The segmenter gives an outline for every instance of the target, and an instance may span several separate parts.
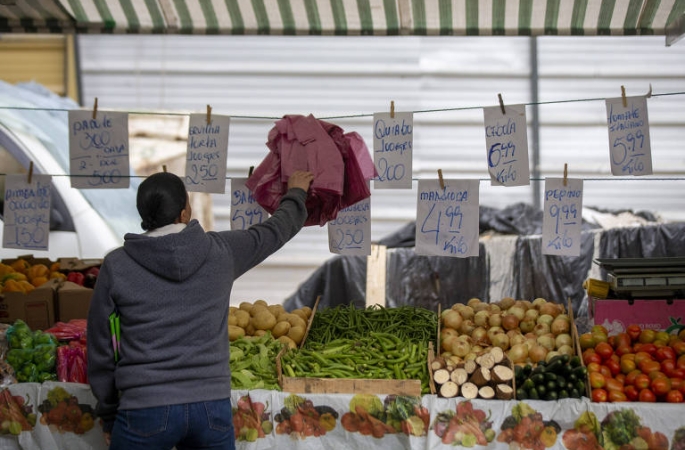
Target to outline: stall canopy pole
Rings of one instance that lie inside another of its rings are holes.
[[[680,40],[685,34],[685,12],[679,16],[679,17],[666,27],[666,46],[670,46]]]

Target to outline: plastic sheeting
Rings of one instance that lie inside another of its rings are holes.
[[[416,224],[410,223],[377,243],[388,247],[386,262],[386,306],[414,305],[436,310],[439,303],[443,309],[457,303],[465,303],[474,296],[486,301],[497,301],[506,296],[533,300],[538,297],[565,304],[571,300],[578,326],[581,331],[587,328],[587,296],[582,283],[589,277],[605,279],[592,259],[601,258],[685,256],[685,223],[658,223],[650,213],[640,213],[640,225],[622,226],[606,229],[584,220],[581,236],[581,257],[542,255],[541,248],[542,212],[528,205],[521,203],[500,210],[484,207],[480,208],[480,249],[478,258],[457,258],[417,255],[413,249]],[[313,305],[320,295],[319,308],[352,303],[362,308],[365,304],[366,274],[366,257],[336,256],[325,263],[283,303],[287,310]],[[616,214],[625,216],[626,212],[622,211]]]

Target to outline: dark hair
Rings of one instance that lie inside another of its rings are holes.
[[[137,201],[136,206],[142,220],[141,225],[142,229],[148,231],[173,223],[180,215],[182,210],[186,207],[187,193],[184,183],[181,178],[171,173],[165,172],[160,172],[147,177],[140,185],[137,192]]]

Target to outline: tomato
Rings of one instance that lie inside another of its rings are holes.
[[[650,385],[652,380],[645,374],[644,373],[640,373],[635,377],[633,385],[639,390],[647,389]]]
[[[620,382],[621,384],[625,384],[626,375],[622,373],[618,373],[614,378]]]
[[[641,402],[656,402],[656,397],[654,393],[651,390],[647,389],[641,389],[638,396],[638,401]]]
[[[620,365],[621,372],[626,375],[635,370],[637,366],[636,365],[634,361],[626,358],[621,360]]]
[[[643,352],[650,354],[653,358],[656,353],[658,349],[658,348],[655,344],[651,343],[644,343],[644,344],[640,346],[640,351]]]
[[[637,341],[639,338],[640,334],[642,330],[640,326],[636,324],[631,324],[626,328],[626,332],[630,337],[632,341]]]
[[[661,367],[661,365],[656,361],[650,360],[648,361],[644,361],[638,365],[639,368],[642,372],[647,373],[654,371],[660,371]]]
[[[601,366],[600,364],[600,372],[605,378],[609,378],[613,377],[613,375],[609,367],[607,366],[602,364]]]
[[[652,329],[643,329],[640,333],[638,340],[641,343],[649,343],[653,342],[656,338],[656,331]]]
[[[630,385],[624,387],[624,393],[630,402],[631,401],[637,401],[639,396],[639,392],[637,388],[634,386]]]
[[[685,355],[685,341],[683,341],[679,339],[676,340],[671,342],[670,346],[673,349],[677,356],[681,356]]]
[[[608,401],[611,402],[627,402],[628,400],[626,395],[623,391],[619,390],[610,390],[608,394]]]
[[[681,385],[683,384],[683,380],[685,379],[678,377],[671,377],[671,379],[672,389],[676,390],[680,390]]]
[[[676,363],[677,367],[680,368],[685,368],[685,355],[680,355],[677,360]]]
[[[591,395],[593,403],[594,402],[606,402],[608,399],[608,393],[606,390],[599,388],[595,389],[592,389]]]
[[[629,385],[634,385],[636,377],[642,373],[640,370],[636,369],[627,374],[625,379],[624,384]]]
[[[671,389],[671,380],[668,378],[664,378],[658,377],[660,378],[653,379],[651,383],[650,387],[654,394],[658,396],[666,395]]]
[[[614,377],[620,373],[621,373],[621,366],[619,362],[613,359],[610,359],[606,361],[605,360],[604,364],[609,370],[612,376]]]
[[[647,374],[651,381],[657,378],[669,378],[662,372],[658,370],[656,370],[648,373]]]
[[[632,346],[632,342],[631,338],[629,334],[625,332],[621,332],[614,336],[614,348],[626,347],[630,347]]]
[[[671,377],[673,376],[673,373],[676,369],[676,364],[675,360],[671,359],[665,359],[667,360],[662,360],[660,366],[660,370],[668,376]]]
[[[624,355],[633,354],[633,349],[630,345],[624,346],[626,345],[621,345],[616,348],[615,353],[617,355],[622,358]]]
[[[587,366],[592,362],[602,363],[602,359],[600,355],[596,353],[594,349],[585,349],[587,350],[583,351],[582,358],[586,366]]]
[[[621,391],[623,391],[624,385],[623,383],[618,380],[614,378],[610,378],[605,380],[605,385],[604,387],[610,392],[614,390]]]
[[[664,346],[657,349],[654,355],[658,361],[662,361],[669,360],[676,361],[676,354],[674,349],[668,346]]]
[[[594,339],[591,333],[584,333],[579,336],[579,342],[581,349],[581,350],[585,350],[594,348],[595,344],[595,343]]]
[[[587,365],[587,371],[590,372],[600,372],[601,364],[597,362],[591,362],[591,363]]]
[[[666,402],[671,403],[683,403],[684,399],[684,397],[682,393],[678,390],[670,390],[666,395]]]
[[[608,335],[604,333],[598,332],[592,332],[591,334],[596,346],[596,344],[603,342],[608,343]]]
[[[685,379],[685,369],[683,368],[677,368],[673,370],[671,375],[669,375],[673,378],[680,378]]]
[[[635,363],[639,366],[642,362],[647,361],[653,360],[652,356],[649,353],[645,352],[639,351],[635,353],[635,357],[634,359]]]
[[[606,383],[606,379],[602,373],[598,372],[591,372],[588,374],[590,386],[594,389],[602,388],[604,387]]]

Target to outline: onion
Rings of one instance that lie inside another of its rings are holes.
[[[447,327],[443,327],[440,331],[440,336],[441,340],[443,340],[452,335],[456,336],[458,335],[458,331],[452,328]]]
[[[441,345],[440,345],[443,351],[447,352],[451,352],[452,344],[458,339],[458,335],[450,335],[443,339],[441,339]]]
[[[564,333],[556,336],[555,340],[555,344],[557,349],[563,346],[564,345],[572,346],[573,344],[573,340],[571,335],[569,334]]]
[[[551,351],[555,349],[556,347],[555,339],[551,336],[543,335],[544,336],[539,336],[536,341],[537,344],[542,346],[546,348],[548,350],[546,351]]]
[[[509,337],[505,334],[504,333],[500,333],[500,334],[495,335],[492,341],[492,345],[495,347],[498,347],[505,351],[509,349],[510,345],[510,341]]]
[[[486,311],[486,313],[489,309],[489,304],[484,302],[480,302],[482,303],[478,303],[471,308],[476,312],[476,313],[480,311]]]
[[[541,361],[544,361],[546,356],[548,352],[547,348],[546,348],[539,344],[535,344],[528,352],[528,356],[533,363],[537,363]]]
[[[456,339],[454,342],[451,349],[452,354],[463,358],[464,357],[471,352],[471,345],[464,341]]]
[[[487,336],[490,342],[492,342],[495,335],[500,334],[505,334],[504,330],[500,327],[492,327],[488,329]]]
[[[501,313],[502,310],[501,309],[499,305],[495,303],[489,303],[488,311],[492,314]]]
[[[536,336],[541,336],[545,334],[550,333],[550,326],[543,322],[536,325],[535,326],[533,332]]]
[[[510,330],[519,328],[520,318],[516,315],[512,313],[508,312],[502,317],[502,328],[507,331]],[[511,308],[510,311],[515,308]]]
[[[524,320],[527,319],[531,319],[535,321],[536,321],[540,314],[538,310],[533,308],[531,308],[525,311]]]
[[[535,321],[531,319],[524,319],[519,323],[519,327],[522,333],[526,333],[531,332],[533,331],[536,325]]]
[[[472,320],[468,319],[467,320],[463,320],[459,329],[460,334],[468,335],[470,336],[472,332],[476,327]]]
[[[546,314],[541,314],[536,321],[536,323],[544,323],[550,326],[554,320],[554,317],[550,315]]]
[[[502,317],[501,313],[497,312],[495,313],[491,313],[488,319],[488,325],[491,327],[501,327]]]
[[[475,298],[471,298],[467,301],[467,305],[473,308],[478,304],[481,303],[481,299],[477,298],[473,297]]]
[[[471,348],[471,353],[479,354],[479,353],[483,351],[484,348],[482,346],[478,345],[473,345]]]
[[[535,298],[532,303],[533,307],[534,307],[537,309],[539,309],[543,304],[547,303],[547,300],[544,298]]]
[[[563,319],[555,318],[550,327],[551,332],[555,335],[566,334],[570,333],[570,322]]]
[[[474,344],[479,345],[490,345],[490,339],[488,338],[487,331],[485,328],[479,326],[475,328],[471,333],[471,337],[473,340]]]
[[[484,328],[489,326],[489,321],[490,313],[486,310],[479,310],[474,316],[473,321],[477,326],[482,327]]]
[[[451,328],[455,330],[459,330],[462,324],[463,320],[462,316],[459,312],[452,309],[449,309],[442,315],[443,323],[446,327]]]
[[[473,340],[470,335],[465,334],[463,335],[459,335],[457,338],[457,340],[462,341],[468,343],[471,347],[474,343]]]
[[[512,314],[516,316],[519,320],[523,320],[523,319],[525,315],[525,311],[522,307],[518,306],[513,306],[506,311],[506,314]]]
[[[513,346],[517,344],[523,344],[525,343],[527,339],[520,333],[509,337],[510,342],[510,346]]]
[[[505,311],[514,306],[515,302],[515,300],[511,297],[503,297],[499,303],[499,305],[502,311]]]
[[[563,345],[557,349],[558,353],[561,354],[572,356],[576,353],[574,352],[573,348],[569,345]]]
[[[470,306],[460,303],[455,304],[452,309],[456,309],[461,315],[464,320],[471,319],[473,318],[474,314],[474,310]]]
[[[506,354],[513,363],[523,363],[527,360],[529,352],[528,347],[524,344],[517,344],[512,346]]]
[[[546,314],[550,315],[554,317],[558,316],[561,312],[559,307],[557,304],[550,302],[545,302],[547,303],[542,304],[539,309],[541,315],[545,315]]]

